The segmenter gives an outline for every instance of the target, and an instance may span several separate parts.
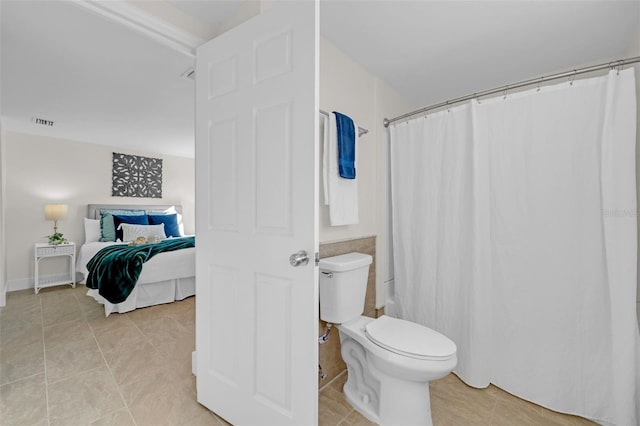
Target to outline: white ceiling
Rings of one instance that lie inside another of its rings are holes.
[[[167,0],[167,3],[189,15],[196,17],[206,23],[210,28],[215,29],[219,28],[225,21],[229,17],[236,13],[243,6],[244,0],[217,0],[213,1],[199,0]]]
[[[193,65],[193,59],[126,27],[69,2],[55,1],[3,1],[1,5],[2,23],[2,82],[1,91],[2,113],[7,129],[12,130],[160,153],[189,157],[193,157],[194,81],[179,77],[187,68]],[[33,116],[55,121],[53,128],[38,126],[30,121]]]
[[[632,39],[639,35],[640,1],[529,1],[492,2],[484,1],[323,1],[321,5],[321,34],[417,105],[425,105],[532,77],[623,57]],[[10,130],[103,144],[135,150],[193,157],[194,81],[181,78],[181,74],[194,63],[192,58],[149,37],[68,1],[28,1],[0,0],[2,77],[0,99],[4,124]],[[174,8],[199,20],[214,31],[244,4],[245,0],[208,1],[173,0],[163,3],[165,13]],[[53,128],[34,125],[30,120],[35,116],[55,121]]]
[[[419,105],[424,106],[527,79],[620,58],[626,52],[633,37],[640,37],[640,1],[375,1],[321,2],[321,33],[366,68],[373,71],[399,92]]]

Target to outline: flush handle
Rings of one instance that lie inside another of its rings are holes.
[[[299,251],[291,255],[289,259],[290,264],[294,267],[303,266],[307,265],[309,261],[309,257],[306,251],[302,250]]]

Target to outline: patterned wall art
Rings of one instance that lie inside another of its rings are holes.
[[[112,196],[127,197],[156,198],[162,198],[162,159],[152,158],[140,156],[123,154],[113,152],[113,159],[112,186]]]

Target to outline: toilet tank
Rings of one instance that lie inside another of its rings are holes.
[[[372,262],[372,256],[356,252],[321,259],[319,263],[320,273],[319,283],[320,293],[320,318],[329,323],[340,324],[357,318],[363,313],[367,286],[369,266]]]

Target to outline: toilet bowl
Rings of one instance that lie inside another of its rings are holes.
[[[320,302],[321,320],[338,325],[341,344],[341,355],[347,366],[348,378],[343,390],[347,400],[354,408],[371,421],[383,425],[432,425],[428,382],[449,374],[457,364],[456,345],[445,336],[424,326],[384,315],[376,319],[363,316],[368,269],[372,259],[368,254],[350,253],[345,255],[322,259],[320,263]]]

